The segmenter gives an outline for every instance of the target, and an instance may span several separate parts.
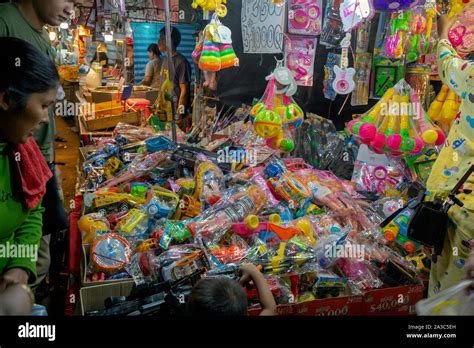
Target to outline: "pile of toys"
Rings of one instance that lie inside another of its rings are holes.
[[[362,294],[371,289],[420,283],[427,270],[419,255],[423,254],[423,246],[407,237],[404,227],[405,216],[401,215],[382,228],[379,224],[406,202],[401,192],[397,196],[368,199],[356,191],[355,183],[340,179],[329,171],[318,170],[302,159],[271,157],[238,170],[218,154],[222,149],[215,152],[172,141],[167,137],[120,124],[113,137],[98,139],[94,146],[88,146],[82,168],[83,214],[78,223],[86,258],[85,281],[108,281],[120,279],[133,279],[137,287],[146,287],[167,282],[171,288],[177,284],[191,287],[195,280],[208,276],[227,276],[237,278],[240,263],[249,262],[259,266],[279,304],[302,302],[315,299]],[[123,314],[129,303],[104,312],[100,315]],[[251,307],[258,303],[256,290],[248,288],[247,293]],[[255,135],[253,127],[246,127],[244,139],[252,139]],[[179,294],[185,299],[190,291],[184,291]]]

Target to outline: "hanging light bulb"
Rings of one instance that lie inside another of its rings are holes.
[[[50,42],[51,41],[55,41],[57,37],[57,36],[56,32],[52,31],[49,33]]]
[[[114,37],[113,34],[113,32],[109,33],[104,34],[104,38],[105,42],[112,42]]]
[[[60,24],[60,28],[65,30],[69,28],[69,24],[66,22]]]

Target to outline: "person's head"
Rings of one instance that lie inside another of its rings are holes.
[[[237,281],[224,277],[221,278],[206,278],[201,280],[194,286],[187,304],[187,313],[195,315],[228,316],[246,316],[248,305],[246,293],[243,288]]]
[[[180,31],[176,28],[175,27],[171,27],[171,39],[173,51],[175,51],[179,46],[181,42],[181,35]],[[166,52],[166,28],[162,28],[160,32],[160,36],[158,44],[160,52]]]
[[[150,44],[147,50],[147,52],[149,60],[151,60],[159,58],[161,54],[159,48],[157,44]]]
[[[59,83],[58,73],[52,60],[29,43],[15,38],[0,37],[0,46],[5,48],[0,58],[0,141],[15,144],[25,143],[29,137],[39,128],[41,124],[49,122],[48,108],[55,102]]]
[[[43,23],[48,24],[52,26],[58,26],[62,23],[68,21],[74,11],[75,6],[83,4],[83,0],[18,0],[15,2],[22,3],[26,3],[30,2],[34,10],[36,15]]]

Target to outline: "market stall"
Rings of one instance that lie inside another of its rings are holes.
[[[82,138],[76,195],[71,216],[69,266],[72,276],[68,296],[67,313],[94,316],[169,313],[182,313],[193,286],[204,277],[226,277],[239,281],[239,267],[247,262],[258,266],[272,292],[280,315],[414,315],[416,304],[426,296],[432,256],[441,253],[444,235],[434,240],[416,218],[434,161],[444,146],[461,147],[462,142],[446,143],[461,103],[452,86],[439,86],[436,50],[437,41],[436,16],[441,12],[472,11],[472,6],[447,6],[440,2],[401,2],[364,0],[324,1],[195,1],[185,8],[193,13],[194,37],[191,127],[178,127],[178,98],[172,94],[175,70],[169,54],[163,61],[170,73],[159,89],[140,86],[127,75],[141,76],[130,52],[133,39],[130,11],[145,23],[162,22],[166,29],[167,52],[171,52],[171,25],[182,26],[189,16],[180,16],[181,2],[164,2],[162,8],[117,7],[103,8],[99,0],[86,9],[83,36],[93,43],[103,30],[121,43],[122,55],[112,67],[77,65],[80,131]],[[251,285],[245,288],[251,316],[260,314],[258,291]],[[458,41],[459,52],[470,53],[473,49]],[[123,300],[112,303],[110,299],[123,296]],[[454,34],[460,25],[457,21],[452,30]],[[116,24],[123,24],[123,36]],[[467,173],[456,191],[472,172]]]

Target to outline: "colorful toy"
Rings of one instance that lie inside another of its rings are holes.
[[[225,5],[227,2],[227,0],[193,0],[193,1],[191,5],[195,10],[199,7],[204,11],[222,11],[226,11],[226,7]]]
[[[340,14],[343,24],[343,28],[346,33],[356,28],[361,25],[364,20],[371,20],[375,14],[375,11],[371,0],[344,0],[340,7]]]
[[[123,270],[124,266],[130,262],[131,258],[131,250],[129,244],[125,238],[116,234],[112,234],[108,233],[100,237],[93,243],[91,251],[91,261],[93,266],[98,269],[108,273],[117,273]]]
[[[406,209],[401,212],[391,221],[387,225],[383,226],[381,231],[385,239],[390,242],[396,241],[405,250],[409,253],[413,253],[421,249],[421,245],[414,241],[408,238],[407,233],[408,233],[407,229],[409,221],[415,212],[411,209]]]
[[[468,5],[470,6],[465,7],[463,11],[459,16],[451,28],[448,33],[448,37],[453,46],[457,51],[460,56],[463,57],[474,51],[474,2]],[[456,3],[459,4],[463,0],[457,0]]]
[[[322,13],[322,0],[292,0],[289,5],[288,16],[288,33],[292,34],[318,36],[321,31]]]
[[[282,67],[282,62],[279,62],[273,73],[267,78],[269,82],[261,102],[257,103],[250,111],[250,117],[256,133],[263,138],[267,139],[267,145],[272,148],[285,152],[293,151],[295,145],[291,133],[295,129],[301,127],[304,117],[304,111],[292,100],[291,95],[294,94],[296,86],[293,76],[287,68]],[[277,85],[285,87],[277,91]]]
[[[448,14],[448,18],[453,18],[466,8],[466,6],[470,4],[470,0],[451,0],[450,2],[451,6],[449,11]]]
[[[345,95],[350,93],[354,90],[355,86],[354,77],[356,72],[354,68],[349,68],[348,52],[348,48],[350,47],[351,34],[346,32],[346,37],[342,40],[341,45],[342,49],[341,54],[341,59],[340,66],[334,66],[335,79],[333,82],[333,88],[338,94]]]
[[[374,0],[374,6],[376,10],[383,11],[397,11],[410,8],[413,4],[417,3],[419,1],[407,0]]]
[[[221,70],[236,66],[238,66],[239,62],[232,45],[231,31],[220,22],[218,18],[218,14],[214,14],[211,21],[204,30],[203,42],[198,42],[195,52],[195,60],[200,54],[199,63],[199,67],[204,73],[205,81],[204,86],[214,90],[217,88],[216,74],[215,73]]]
[[[135,233],[142,233],[148,229],[147,221],[148,223],[147,215],[137,209],[131,209],[127,215],[116,225],[116,231],[123,233],[126,233],[130,234]]]
[[[359,140],[363,143],[368,144],[370,149],[377,153],[387,153],[397,157],[403,154],[416,154],[421,152],[424,146],[429,146],[434,145],[438,146],[444,143],[445,137],[444,133],[429,120],[422,108],[418,94],[409,86],[405,80],[401,80],[393,89],[389,89],[379,103],[365,115],[349,123],[348,128],[351,133]]]
[[[101,232],[110,232],[110,227],[109,222],[105,219],[103,215],[99,214],[88,214],[81,217],[78,222],[78,226],[79,230],[82,234],[82,244],[91,244],[94,240],[97,234]]]
[[[404,41],[406,36],[410,29],[411,11],[407,11],[405,12],[397,13],[393,13],[391,16],[390,33],[387,37],[384,47],[388,58],[401,58],[403,54],[404,50]]]

